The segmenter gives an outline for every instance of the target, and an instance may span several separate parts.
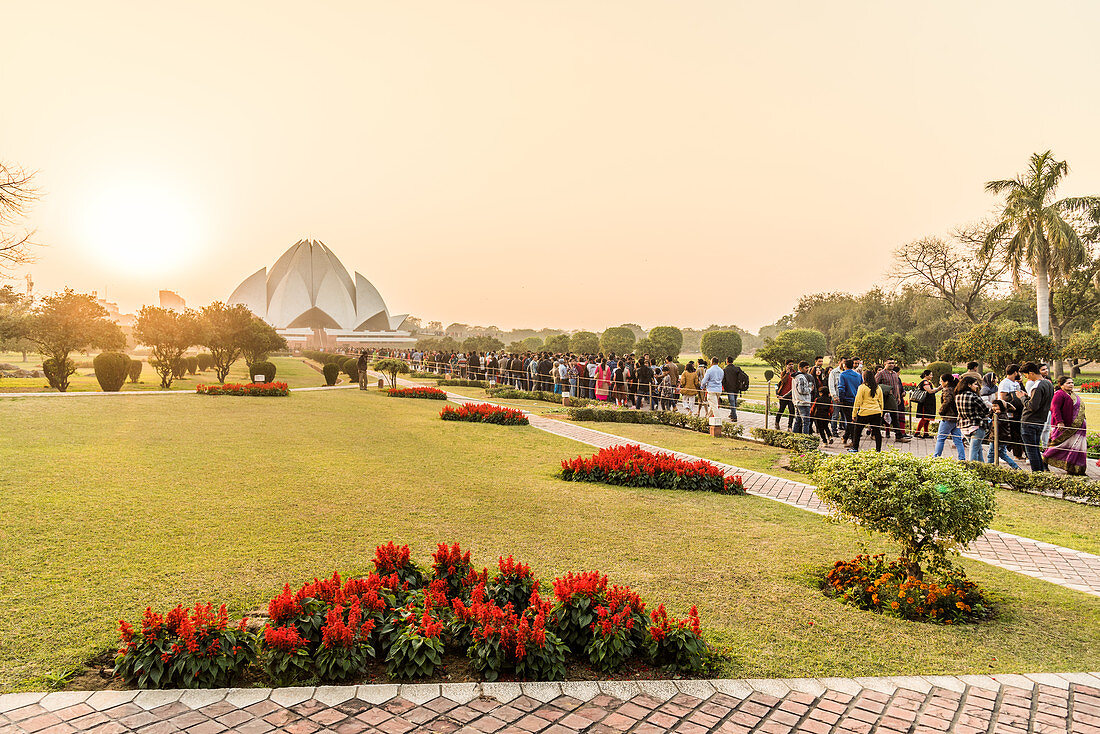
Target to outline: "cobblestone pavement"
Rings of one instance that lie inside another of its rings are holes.
[[[1081,734],[1100,732],[1100,673],[1032,675],[826,679],[524,683],[374,685],[311,688],[33,693],[0,695],[0,731],[49,733],[78,732],[155,734],[184,731],[190,734],[287,732],[305,734],[317,732],[402,734],[406,732],[512,732],[523,734],[702,732],[783,734],[788,732],[877,734],[956,732],[960,734],[1054,732]]]

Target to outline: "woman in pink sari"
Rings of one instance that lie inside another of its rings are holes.
[[[1049,445],[1043,455],[1047,464],[1063,469],[1070,475],[1086,475],[1087,449],[1085,411],[1081,398],[1074,393],[1074,380],[1067,375],[1057,379],[1057,388],[1051,403],[1051,419],[1052,428]]]
[[[602,360],[595,373],[595,396],[597,400],[604,401],[608,400],[610,384],[611,384],[612,372],[608,366],[606,360]]]

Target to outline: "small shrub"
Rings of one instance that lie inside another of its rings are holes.
[[[443,420],[481,422],[499,425],[529,425],[529,420],[522,411],[497,406],[489,404],[478,404],[464,403],[456,408],[449,406],[445,406],[440,415]]]
[[[181,356],[173,361],[171,364],[170,371],[173,379],[183,379],[187,371],[187,365],[186,358]]]
[[[447,596],[452,599],[456,598],[469,599],[470,592],[477,584],[487,579],[480,577],[473,571],[470,551],[462,552],[459,543],[455,542],[451,547],[444,543],[439,543],[436,550],[432,555],[432,563],[433,579],[445,581],[447,588]]]
[[[648,627],[644,602],[627,587],[614,586],[605,594],[606,605],[596,606],[596,620],[592,629],[592,638],[585,650],[589,660],[596,668],[605,672],[613,672],[619,668],[646,643],[645,631]]]
[[[214,366],[212,355],[205,352],[197,355],[196,358],[198,370],[204,372],[210,369]]]
[[[68,377],[75,373],[77,368],[75,363],[70,359],[67,358],[63,366],[56,358],[48,358],[42,362],[42,370],[50,387],[54,389],[61,390],[67,385]]]
[[[347,375],[352,382],[358,382],[359,378],[359,372],[357,359],[349,357],[340,364],[343,373]]]
[[[105,352],[96,356],[93,361],[93,366],[96,378],[102,390],[106,392],[116,392],[120,390],[127,377],[131,360],[127,355],[116,352]]]
[[[805,453],[818,450],[821,444],[820,438],[814,435],[799,434],[783,431],[758,427],[751,430],[751,435],[767,445],[789,449],[801,453]]]
[[[140,632],[123,620],[119,621],[120,645],[115,661],[115,672],[125,683],[142,689],[159,688],[206,688],[227,686],[235,679],[256,659],[257,637],[245,629],[245,619],[231,629],[224,604],[215,614],[211,604],[199,604],[190,610],[178,606],[163,617],[147,607]]]
[[[309,678],[312,673],[312,663],[308,641],[301,637],[295,625],[287,625],[279,627],[268,625],[264,628],[263,638],[265,671],[278,686],[289,686],[299,680]]]
[[[439,379],[436,385],[443,387],[447,386],[462,387],[471,387],[488,388],[488,384],[486,381],[459,379]]]
[[[432,387],[416,387],[414,388],[391,388],[387,390],[388,397],[411,398],[446,400],[447,396],[446,392]]]
[[[586,481],[633,487],[649,487],[695,491],[710,491],[727,494],[745,494],[741,476],[727,477],[720,468],[704,460],[686,461],[667,453],[655,453],[643,450],[638,445],[621,445],[601,450],[589,458],[581,457],[562,461],[561,478],[567,481]]]
[[[809,452],[791,455],[789,461],[789,467],[791,471],[811,475],[828,457],[825,452],[819,450],[809,451]]]
[[[364,621],[359,598],[353,597],[350,605],[346,611],[341,604],[337,604],[328,611],[322,633],[322,641],[314,660],[317,674],[322,680],[341,681],[362,675],[375,651],[369,640],[376,622],[368,618]]]
[[[968,580],[961,569],[952,569],[940,580],[944,583],[920,580],[908,574],[910,562],[902,557],[887,564],[884,553],[873,556],[861,555],[850,561],[838,561],[825,577],[826,592],[860,608],[910,620],[936,622],[950,625],[959,622],[976,621],[989,615],[982,594],[975,583]]]
[[[994,515],[995,495],[989,483],[977,477],[958,462],[946,459],[922,459],[907,453],[891,451],[840,455],[823,463],[814,474],[818,494],[838,519],[858,524],[870,530],[885,533],[899,543],[910,565],[908,573],[918,579],[923,579],[922,562],[931,561],[933,568],[947,567],[948,552],[977,538],[986,530]]]
[[[1100,504],[1100,483],[1089,479],[1048,472],[1034,472],[1012,469],[1006,466],[980,462],[965,462],[964,466],[975,475],[997,486],[1023,492],[1051,494],[1064,498],[1084,499],[1091,504]]]
[[[484,585],[479,585],[473,592],[469,608],[458,599],[453,602],[455,616],[462,626],[470,629],[471,642],[468,653],[472,666],[489,681],[497,680],[503,673],[511,671],[518,678],[528,680],[559,680],[565,677],[565,655],[567,647],[547,626],[550,605],[539,598],[535,590],[524,612],[518,614],[509,604],[502,607],[485,598]]]
[[[332,386],[336,384],[340,371],[337,365],[333,363],[327,363],[323,365],[322,372],[327,386]]]
[[[947,362],[939,361],[928,363],[927,367],[932,373],[931,378],[935,386],[938,386],[940,382],[940,377],[945,374],[953,374],[954,370],[953,366]]]
[[[673,411],[648,411],[611,408],[587,407],[569,407],[567,414],[570,420],[585,422],[609,422],[637,424],[665,425],[709,434],[710,425],[708,419]],[[735,438],[742,436],[744,428],[741,424],[723,420],[722,427],[722,437]]]
[[[554,580],[553,588],[557,603],[551,612],[551,628],[574,654],[583,654],[591,641],[593,632],[592,627],[596,620],[596,608],[605,604],[608,580],[605,575],[594,571],[575,574],[571,572]]]
[[[277,369],[275,365],[269,361],[262,361],[251,364],[248,368],[250,381],[254,375],[263,375],[265,382],[270,383],[274,382]]]
[[[194,375],[198,372],[198,358],[195,356],[189,356],[182,359],[186,369],[189,374]]]
[[[431,614],[431,609],[425,609],[421,615],[412,617],[399,631],[393,641],[386,659],[387,671],[392,678],[407,679],[429,677],[434,674],[436,667],[442,665],[444,645],[440,637],[443,630],[443,624]]]
[[[389,377],[391,387],[396,387],[397,374],[408,374],[410,371],[409,365],[402,360],[394,358],[385,358],[374,363],[374,369],[385,374]]]
[[[143,364],[142,360],[132,359],[128,367],[128,375],[131,383],[137,383],[141,375]]]

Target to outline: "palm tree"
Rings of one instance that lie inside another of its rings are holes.
[[[989,181],[984,187],[992,194],[1006,193],[1005,203],[994,226],[986,235],[982,253],[988,255],[1005,240],[1004,251],[1015,279],[1019,279],[1020,271],[1027,266],[1034,275],[1039,332],[1045,336],[1050,335],[1051,286],[1090,256],[1088,247],[1067,218],[1075,214],[1084,216],[1093,222],[1100,222],[1100,196],[1074,197],[1053,201],[1056,189],[1070,169],[1065,161],[1056,161],[1050,150],[1031,155],[1028,169],[1014,179]]]

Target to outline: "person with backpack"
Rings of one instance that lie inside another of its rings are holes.
[[[749,378],[742,368],[734,364],[734,357],[728,357],[723,372],[723,390],[726,394],[730,404],[730,420],[737,422],[737,404],[740,394],[746,391],[749,385]]]

